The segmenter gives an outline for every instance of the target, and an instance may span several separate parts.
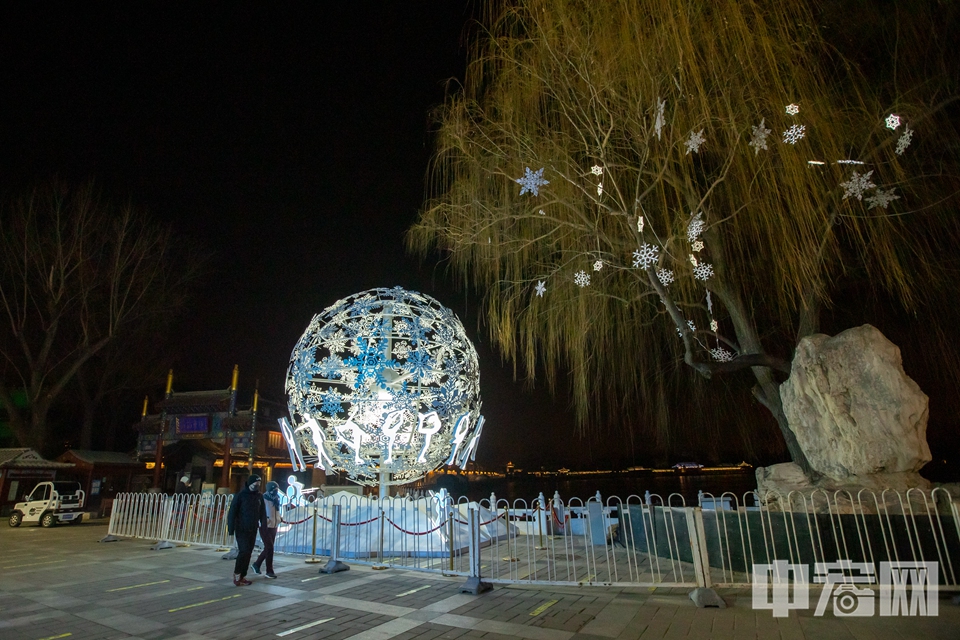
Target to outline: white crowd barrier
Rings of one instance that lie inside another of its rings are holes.
[[[751,586],[755,565],[847,562],[874,565],[886,562],[937,562],[939,588],[957,591],[960,571],[960,514],[957,503],[945,490],[929,492],[826,492],[756,495],[700,494],[698,506],[688,506],[680,494],[601,498],[599,494],[587,499],[539,496],[531,501],[453,499],[444,493],[425,498],[374,498],[344,493],[283,505],[275,545],[276,553],[442,573],[499,583],[668,587]],[[119,494],[109,528],[112,535],[203,545],[230,546],[225,519],[232,496]]]

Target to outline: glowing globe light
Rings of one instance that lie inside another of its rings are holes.
[[[463,467],[473,459],[483,426],[479,397],[479,368],[476,352],[457,316],[430,296],[398,288],[373,289],[340,300],[313,318],[292,353],[285,386],[292,426],[281,424],[295,446],[316,457],[318,466],[345,471],[354,482],[371,485],[381,483],[399,484],[413,481],[444,464]]]

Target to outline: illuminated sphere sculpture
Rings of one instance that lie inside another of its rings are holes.
[[[473,458],[484,420],[480,415],[478,358],[457,316],[430,296],[398,288],[369,290],[340,300],[313,318],[292,353],[285,386],[294,435],[307,452],[317,457],[320,466],[345,471],[353,481],[370,485],[382,482],[397,484],[413,481],[444,464],[463,467]]]

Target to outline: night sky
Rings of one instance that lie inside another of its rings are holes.
[[[459,314],[480,353],[482,394],[487,422],[477,461],[496,466],[510,459],[527,466],[600,465],[604,448],[589,440],[570,447],[576,436],[567,396],[552,399],[543,391],[527,392],[492,350],[477,317],[477,298],[456,289],[435,258],[422,263],[404,252],[403,236],[423,202],[431,142],[429,113],[463,77],[466,54],[464,34],[477,8],[468,2],[447,0],[403,3],[284,3],[258,6],[230,3],[143,3],[132,5],[6,5],[0,13],[0,193],[5,199],[53,177],[79,184],[92,179],[109,201],[134,203],[210,251],[210,273],[176,330],[175,388],[182,391],[228,387],[233,364],[240,364],[241,391],[249,395],[257,378],[264,397],[283,402],[283,382],[290,352],[313,315],[342,297],[370,288],[400,286],[432,295]],[[155,396],[163,393],[163,379],[157,381]]]

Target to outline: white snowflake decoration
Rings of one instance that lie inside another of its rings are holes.
[[[901,124],[901,120],[899,116],[891,113],[885,120],[886,127],[892,130],[896,130]]]
[[[718,347],[709,351],[714,360],[718,362],[729,362],[733,360],[734,354],[726,350],[721,347]]]
[[[691,152],[698,153],[700,148],[705,142],[704,129],[702,129],[696,133],[691,131],[690,136],[685,142],[686,151],[685,155],[689,155]]]
[[[644,225],[645,225],[643,216],[638,216],[637,228],[638,232],[639,233],[643,234]]]
[[[658,278],[662,285],[666,286],[674,282],[675,278],[674,272],[672,270],[664,269],[660,269],[656,272]]]
[[[711,264],[707,263],[702,263],[697,265],[693,270],[694,277],[699,280],[705,281],[714,275],[714,272]]]
[[[603,174],[603,169],[600,165],[595,165],[591,167],[591,172],[595,175],[599,176]]]
[[[585,271],[581,270],[575,274],[574,279],[575,284],[581,288],[586,287],[590,285],[590,276]]]
[[[799,112],[799,105],[792,103],[785,107],[785,112],[789,115],[797,115]]]
[[[765,127],[765,119],[762,119],[760,124],[752,127],[752,137],[748,145],[755,149],[755,155],[759,153],[759,149],[768,150],[767,138],[772,132],[772,130]]]
[[[599,183],[597,186],[597,195],[600,196],[602,195],[603,191],[603,187],[602,183]]]
[[[711,319],[710,324],[711,331],[716,332],[719,330],[719,324],[717,320],[713,319]]]
[[[702,212],[692,216],[692,217],[688,223],[687,228],[687,237],[689,242],[693,242],[704,232],[705,225]]]
[[[896,148],[895,150],[897,155],[902,155],[911,143],[913,134],[914,132],[907,125],[897,142]]]
[[[370,290],[342,299],[313,318],[292,353],[285,384],[291,426],[298,444],[317,459],[317,468],[344,470],[355,483],[378,484],[381,471],[391,474],[392,484],[414,481],[445,463],[464,467],[474,453],[482,428],[479,395],[479,367],[477,355],[456,315],[429,296],[397,287]]]
[[[874,195],[866,197],[866,203],[870,209],[881,207],[886,209],[892,201],[899,199],[899,196],[894,194],[894,188],[887,191],[878,188],[874,194]]]
[[[658,140],[661,139],[661,133],[665,123],[665,107],[666,101],[658,99],[657,113],[654,126]]]
[[[794,145],[800,140],[805,137],[805,126],[794,124],[785,131],[783,133],[783,142]]]
[[[657,262],[659,258],[659,248],[653,245],[644,243],[638,250],[633,251],[633,266],[636,267],[647,268],[648,266]]]
[[[698,252],[702,251],[704,247],[704,243],[702,241],[698,240],[692,243],[692,248],[694,252]]]
[[[543,216],[545,215],[545,211],[542,209],[541,209],[538,211],[539,215]]]
[[[539,281],[535,288],[536,294],[539,297],[543,297],[546,291],[545,281]]]
[[[844,189],[844,200],[852,196],[859,200],[862,200],[864,192],[877,186],[870,180],[873,170],[872,170],[861,176],[858,172],[854,171],[849,181],[840,184]]]
[[[528,166],[526,167],[524,177],[513,180],[522,186],[519,196],[529,192],[535,196],[539,196],[539,188],[550,183],[543,178],[544,167],[533,173]]]
[[[601,260],[597,260],[593,263],[593,267],[594,271],[600,271],[603,267],[603,263]]]
[[[698,267],[698,261],[696,257],[692,254],[688,254],[688,258],[690,262],[694,267]]]
[[[696,327],[694,322],[690,320],[686,321],[687,326],[691,332],[696,333]],[[683,333],[680,327],[677,327],[678,336],[682,337]]]

